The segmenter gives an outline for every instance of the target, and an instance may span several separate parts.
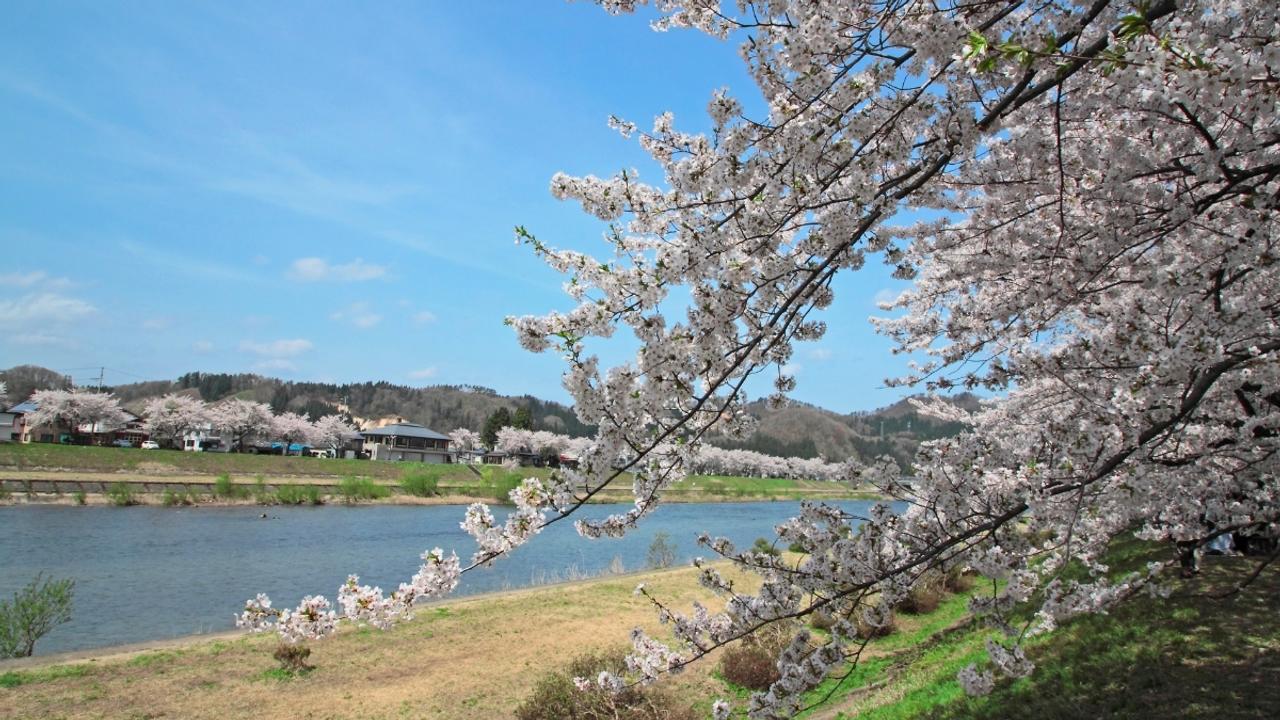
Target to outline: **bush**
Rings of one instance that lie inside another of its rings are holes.
[[[77,490],[72,495],[74,503],[81,506],[86,505],[87,500],[87,496],[84,490]]]
[[[499,474],[497,473],[490,479],[492,496],[496,502],[504,504],[510,504],[509,493],[521,484],[522,480],[518,472],[504,472]]]
[[[189,505],[193,504],[193,500],[189,493],[184,492],[180,493],[166,489],[162,496],[162,504],[168,506]]]
[[[36,641],[58,625],[65,623],[71,619],[73,580],[46,580],[38,573],[31,582],[15,594],[12,600],[0,602],[0,658],[26,657],[32,655]]]
[[[768,555],[774,557],[780,556],[780,553],[769,540],[763,537],[758,537],[755,541],[751,549],[752,552]]]
[[[438,495],[438,479],[429,471],[422,469],[412,469],[404,471],[399,483],[406,493],[420,497],[426,497]]]
[[[737,643],[726,648],[719,665],[720,674],[725,680],[740,687],[755,690],[764,690],[781,677],[777,667],[777,657],[791,641],[796,625],[789,623],[774,623]]]
[[[281,504],[292,505],[308,504],[313,505],[320,505],[324,502],[319,488],[313,485],[282,485],[277,488],[275,495],[275,501]]]
[[[648,549],[647,556],[647,565],[652,568],[668,568],[674,564],[676,549],[667,532],[660,532],[656,533]]]
[[[294,645],[281,642],[273,653],[273,657],[281,663],[281,669],[292,674],[304,673],[311,670],[315,667],[307,663],[311,652],[309,647],[302,645]]]
[[[955,593],[963,593],[968,591],[973,588],[975,582],[974,573],[966,571],[963,567],[958,566],[950,569],[946,572],[944,579],[944,587],[947,591]]]
[[[361,500],[367,500],[383,498],[390,495],[390,489],[364,477],[345,477],[339,482],[338,493],[343,496],[344,500],[349,503]]]
[[[546,674],[538,680],[530,694],[515,710],[516,720],[561,720],[568,717],[577,720],[692,720],[697,717],[688,703],[683,703],[658,686],[643,687],[633,686],[614,694],[594,686],[594,681],[603,670],[619,674],[625,669],[625,649],[610,652],[589,653],[577,656],[563,670]],[[576,676],[593,680],[593,688],[580,691],[572,681]]]
[[[237,485],[232,481],[229,475],[224,473],[218,476],[215,480],[213,493],[215,497],[227,499],[242,499],[248,497],[250,492],[248,488]]]
[[[917,579],[907,596],[900,601],[897,607],[904,612],[915,614],[923,614],[932,612],[937,609],[946,592],[945,585],[945,577],[941,571],[934,569],[930,569]]]
[[[886,622],[880,625],[874,625],[868,622],[861,611],[855,611],[853,618],[854,626],[859,637],[871,639],[888,636],[897,630],[896,617],[891,608]]]
[[[131,485],[124,483],[110,483],[107,489],[106,494],[108,502],[113,505],[122,507],[134,505],[138,504],[138,500],[135,495]]]

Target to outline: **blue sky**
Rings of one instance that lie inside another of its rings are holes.
[[[82,383],[106,366],[108,383],[170,378],[189,371],[254,372],[300,380],[473,384],[564,401],[561,359],[522,352],[502,318],[569,307],[559,277],[513,240],[512,227],[523,224],[549,244],[605,253],[600,225],[574,206],[551,199],[547,186],[554,172],[604,175],[635,166],[646,180],[661,180],[637,146],[605,126],[611,113],[647,126],[654,115],[671,109],[680,128],[703,129],[710,92],[722,85],[750,100],[752,89],[734,45],[689,32],[654,33],[642,17],[613,18],[588,3],[537,2],[295,3],[67,3],[7,2],[0,45],[0,368],[28,362],[66,371]],[[797,398],[843,412],[880,407],[902,396],[881,382],[904,367],[867,325],[877,300],[900,288],[879,265],[839,281],[826,339],[802,346],[796,356]]]

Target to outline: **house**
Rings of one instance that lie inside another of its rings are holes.
[[[421,462],[432,463],[452,463],[453,458],[449,450],[449,437],[418,424],[402,422],[373,429],[360,431],[363,441],[364,449],[372,460]]]
[[[32,441],[34,428],[30,427],[27,416],[39,409],[37,405],[28,400],[8,408],[0,417],[0,439],[15,442],[28,443]],[[52,428],[46,426],[38,429],[44,433],[37,436],[43,442],[51,442],[55,440]]]

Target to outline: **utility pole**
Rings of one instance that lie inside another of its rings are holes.
[[[100,373],[98,379],[98,392],[101,392],[103,388],[104,377],[105,373],[105,366],[100,367]]]

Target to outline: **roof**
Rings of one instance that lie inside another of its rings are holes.
[[[24,414],[37,412],[38,408],[38,405],[30,401],[25,401],[9,408],[6,412],[13,413]]]
[[[382,437],[389,436],[422,438],[448,441],[450,438],[424,426],[412,423],[398,423],[371,430],[361,431],[361,435],[367,437]]]

